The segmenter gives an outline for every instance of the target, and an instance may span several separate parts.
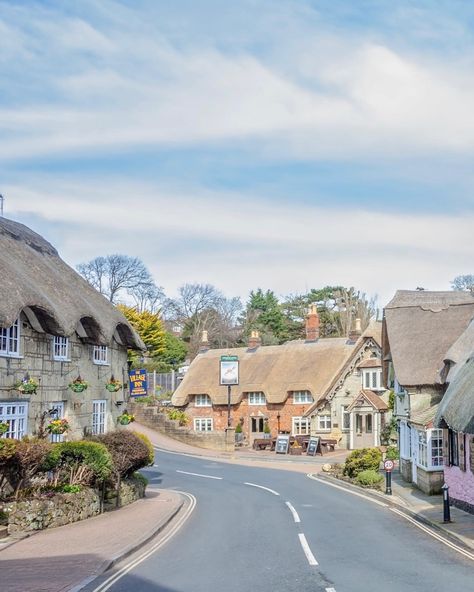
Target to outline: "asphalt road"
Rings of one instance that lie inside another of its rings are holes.
[[[147,471],[151,486],[189,492],[198,500],[194,511],[179,532],[162,547],[106,590],[113,592],[229,592],[255,591],[268,592],[441,592],[474,589],[474,563],[436,540],[388,509],[346,492],[312,480],[300,473],[233,465],[159,451],[156,467]],[[98,590],[96,584],[89,590]]]

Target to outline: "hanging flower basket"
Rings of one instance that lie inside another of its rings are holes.
[[[88,388],[88,383],[79,376],[72,382],[67,386],[74,392],[79,393],[80,393],[84,391]]]
[[[106,389],[110,392],[117,392],[122,388],[122,384],[121,382],[117,380],[112,376],[108,383],[106,385]]]
[[[121,425],[127,425],[130,423],[135,421],[135,417],[131,414],[124,412],[124,413],[119,416],[118,415],[117,422]]]
[[[66,419],[57,419],[51,421],[46,428],[46,431],[51,434],[59,435],[63,434],[69,430],[70,426]]]
[[[39,382],[33,378],[27,378],[15,384],[15,388],[22,394],[35,394],[39,386]]]
[[[9,431],[9,423],[5,421],[1,421],[3,422],[0,422],[0,437]]]

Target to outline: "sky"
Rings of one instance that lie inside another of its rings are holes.
[[[169,297],[184,283],[212,283],[227,296],[247,297],[251,289],[272,289],[280,297],[330,285],[352,286],[386,305],[397,289],[448,290],[454,276],[473,273],[474,249],[474,3],[456,0],[396,1],[354,0],[82,0],[0,1],[0,192],[5,198],[5,215],[34,229],[52,243],[71,266],[114,252],[140,257]]]

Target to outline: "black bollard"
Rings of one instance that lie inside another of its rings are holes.
[[[442,486],[443,496],[443,523],[447,523],[451,522],[450,514],[449,493],[449,487],[446,483]]]
[[[385,494],[390,495],[392,495],[391,480],[391,471],[386,471],[386,487]]]

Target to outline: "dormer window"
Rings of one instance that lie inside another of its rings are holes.
[[[302,391],[294,391],[293,394],[293,403],[296,404],[304,404],[313,403],[313,398],[310,392],[311,391],[304,390]]]
[[[53,359],[57,361],[68,361],[69,345],[69,341],[67,337],[58,336],[54,336],[53,341]]]
[[[94,364],[101,365],[108,365],[108,350],[107,346],[103,345],[94,345],[93,348],[92,359]]]
[[[198,407],[211,407],[212,403],[210,397],[206,394],[197,394],[195,398],[195,406]]]
[[[248,395],[248,404],[251,405],[265,405],[266,403],[265,394],[262,392],[249,392]]]
[[[365,390],[371,390],[375,391],[380,390],[384,390],[382,384],[382,369],[372,369],[363,369],[362,374],[362,385]]]
[[[11,327],[5,328],[0,326],[0,355],[3,356],[16,357],[20,355],[20,335],[19,320],[17,319]]]

